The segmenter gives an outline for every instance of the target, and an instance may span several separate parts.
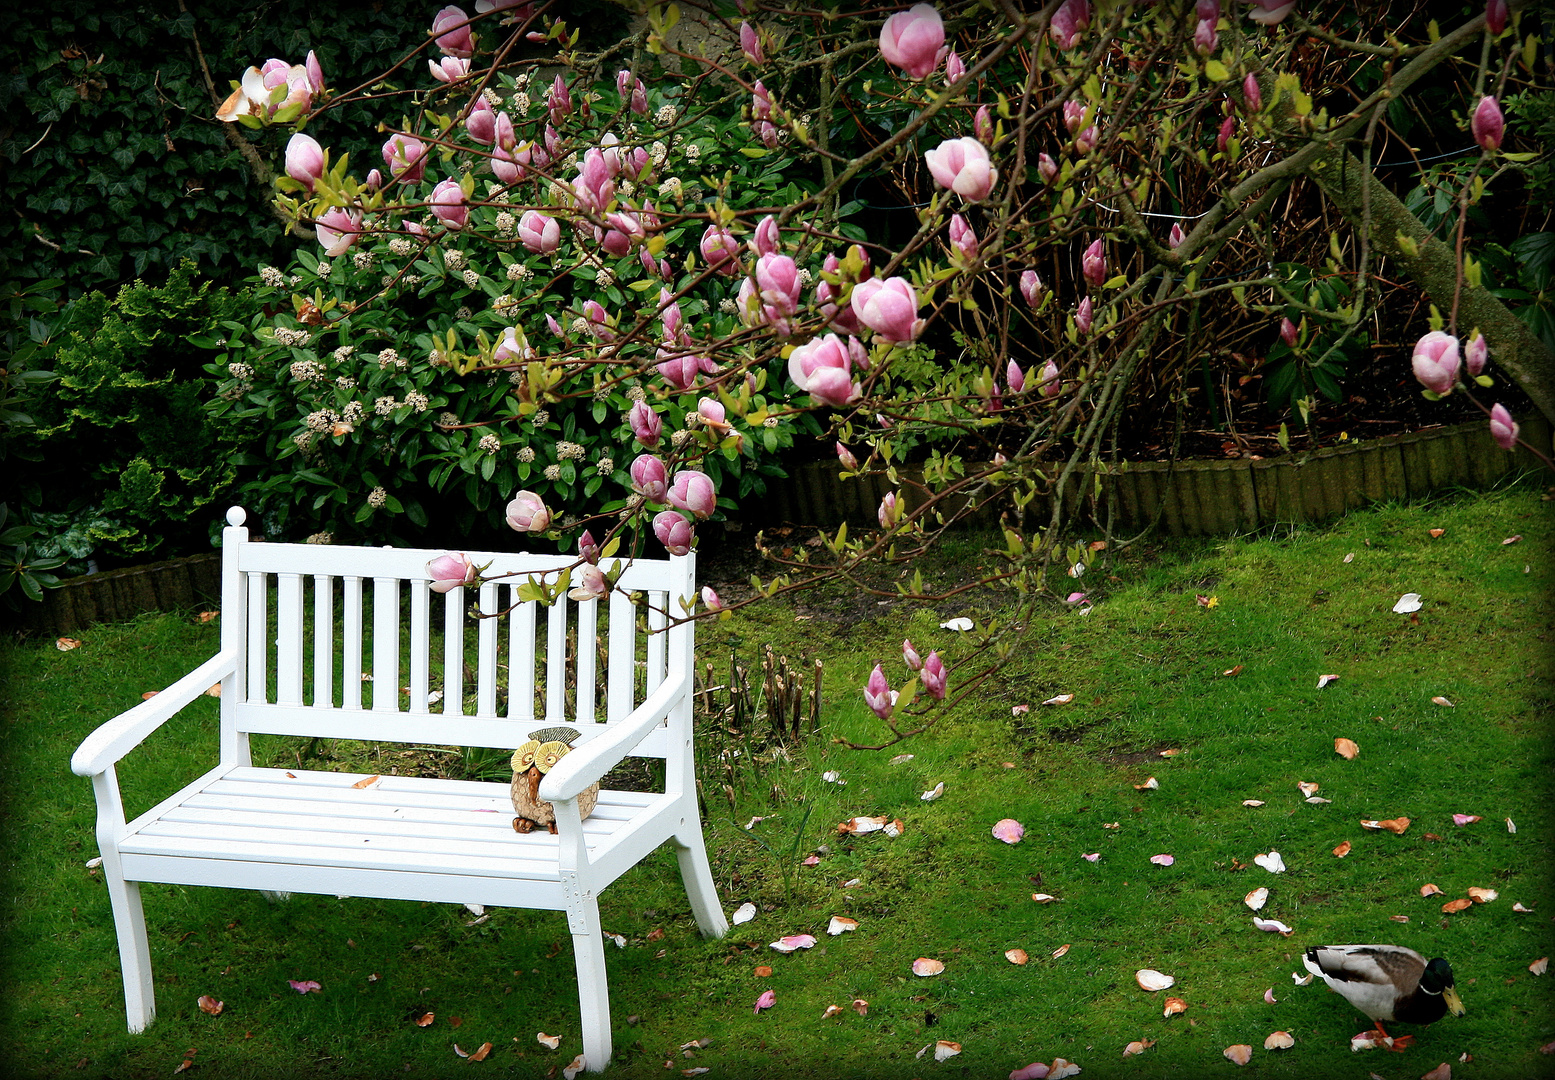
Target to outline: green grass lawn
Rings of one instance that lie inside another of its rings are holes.
[[[878,741],[883,732],[858,692],[876,661],[901,683],[900,639],[960,660],[975,637],[938,626],[962,611],[981,619],[993,601],[973,594],[933,610],[830,594],[741,612],[700,631],[701,656],[723,671],[733,648],[751,663],[759,646],[827,662],[823,731],[802,741],[753,740],[737,766],[732,806],[719,777],[707,777],[708,843],[726,912],[753,901],[759,914],[716,943],[697,938],[671,855],[662,852],[603,895],[605,924],[628,941],[608,956],[616,1047],[612,1076],[663,1077],[706,1066],[709,1077],[1002,1077],[1030,1062],[1067,1058],[1095,1077],[1235,1075],[1224,1048],[1252,1044],[1251,1075],[1414,1078],[1446,1061],[1457,1078],[1549,1076],[1555,993],[1528,965],[1555,951],[1551,886],[1552,514],[1534,489],[1358,512],[1340,523],[1260,538],[1158,544],[1098,565],[1083,580],[1094,608],[1046,608],[1009,666],[927,733],[881,751],[852,751],[830,740]],[[7,787],[4,1057],[16,1076],[166,1077],[194,1050],[194,1076],[549,1076],[579,1051],[571,949],[562,915],[497,909],[482,923],[458,906],[309,896],[273,905],[254,892],[160,886],[145,888],[160,1015],[144,1035],[127,1035],[106,889],[85,864],[96,854],[90,784],[68,772],[69,753],[92,728],[214,652],[219,628],[186,614],[93,628],[70,653],[42,641],[3,644]],[[1291,981],[1307,944],[1392,942],[1450,959],[1469,1014],[1417,1030],[1412,1050],[1351,1054],[1348,1037],[1369,1025],[1339,996]],[[191,776],[215,753],[215,700],[199,702],[132,757],[123,782],[132,814]],[[860,814],[902,819],[901,836],[839,834],[837,824]],[[1291,937],[1256,930],[1242,897],[1261,885],[1271,893],[1260,915],[1290,924]],[[941,582],[981,558],[971,538],[924,574]],[[1500,897],[1449,916],[1441,906],[1476,885]],[[816,935],[815,947],[782,956],[767,943],[796,932]],[[1173,975],[1171,990],[1149,994],[1134,983],[1140,967]],[[989,831],[1001,817],[1021,821],[1025,839],[1008,846]],[[1410,818],[1403,835],[1362,829],[1361,819]],[[942,1063],[916,1053],[943,1038],[963,1048]],[[298,747],[273,739],[256,756],[288,762]],[[1422,594],[1417,618],[1390,610],[1404,592]],[[1274,849],[1289,869],[1272,875],[1252,860]],[[914,976],[916,957],[943,961],[942,975]],[[829,937],[832,915],[856,918],[857,931]],[[1295,1036],[1291,1050],[1262,1049],[1276,1029]],[[317,980],[323,992],[299,996],[286,980]],[[218,1017],[196,1007],[206,993],[226,1002]],[[1334,753],[1337,736],[1359,744],[1354,761]],[[488,1041],[494,1048],[483,1063],[457,1057]],[[1317,783],[1324,803],[1307,803],[1297,782]],[[554,1053],[536,1043],[540,1030],[563,1036]],[[1163,1017],[1166,997],[1182,997],[1186,1012]],[[1141,1056],[1121,1056],[1132,1040],[1155,1041]]]

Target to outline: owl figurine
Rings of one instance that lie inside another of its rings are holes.
[[[571,748],[571,744],[581,733],[569,727],[552,727],[535,731],[528,741],[516,749],[512,757],[513,778],[510,797],[518,815],[513,822],[514,831],[527,834],[537,826],[545,826],[552,835],[557,833],[553,804],[538,798],[538,788],[542,778]],[[580,816],[587,819],[597,802],[600,785],[595,783],[579,794],[578,801]]]

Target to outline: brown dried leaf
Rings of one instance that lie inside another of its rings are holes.
[[[1340,678],[1337,674],[1320,674],[1318,678],[1317,687],[1320,690]]]
[[[1164,1003],[1163,1016],[1168,1019],[1173,1015],[1182,1013],[1186,1011],[1187,1004],[1184,999],[1177,997],[1168,997]]]
[[[430,1026],[434,1021],[435,1017],[435,1013],[429,1011],[413,1021],[417,1026],[424,1027]]]
[[[1498,898],[1499,894],[1497,890],[1478,887],[1470,887],[1466,890],[1470,899],[1477,903],[1488,903]]]
[[[1422,1075],[1421,1080],[1451,1080],[1451,1069],[1449,1063],[1443,1062],[1435,1068]],[[1433,530],[1433,532],[1440,532],[1440,530]]]
[[[1229,669],[1223,670],[1222,675],[1228,677],[1232,677],[1238,675],[1243,669],[1244,665],[1238,664]]]
[[[1238,1044],[1226,1048],[1223,1052],[1223,1056],[1237,1065],[1244,1066],[1250,1062],[1252,1055],[1252,1046],[1245,1044]]]
[[[203,611],[198,613],[198,619],[200,623],[207,623],[220,616],[220,611]]]
[[[1320,787],[1319,783],[1302,781],[1297,783],[1298,789],[1304,797],[1310,797],[1316,794]]]
[[[537,1041],[548,1049],[555,1050],[559,1047],[561,1041],[561,1037],[556,1035],[550,1035],[542,1031],[537,1033]]]
[[[475,1051],[468,1055],[468,1061],[477,1062],[484,1060],[490,1053],[494,1045],[489,1042],[485,1042]]]
[[[197,1005],[201,1011],[213,1016],[220,1015],[224,1008],[224,1002],[219,1001],[208,995],[202,995],[197,1000]]]
[[[352,784],[351,787],[355,789],[363,789],[367,788],[380,779],[379,774],[374,774]]]
[[[835,1004],[830,1004],[825,1009],[820,1019],[824,1020],[840,1014],[845,1011],[842,1007]]]
[[[1389,917],[1393,921],[1403,923],[1408,923],[1410,920],[1408,916],[1402,915],[1394,915]]]
[[[1331,851],[1335,857],[1342,858],[1348,855],[1352,849],[1351,843],[1347,840],[1342,842]]]
[[[220,698],[223,685],[219,682],[210,687],[203,693],[207,696]]]
[[[1009,962],[1016,965],[1023,965],[1029,962],[1029,956],[1024,949],[1017,948],[1013,948],[1005,951],[1004,955]]]
[[[1358,745],[1351,739],[1344,737],[1339,737],[1334,740],[1335,752],[1347,760],[1353,760],[1359,753]]]
[[[142,700],[148,700],[157,695],[161,691],[155,690],[152,690],[141,693]]]
[[[1453,702],[1443,696],[1433,696],[1431,699],[1432,703],[1446,707],[1455,707]]]
[[[1438,886],[1433,883],[1427,883],[1420,888],[1420,895],[1424,898],[1442,894],[1443,890]]]
[[[869,1008],[869,1001],[861,999],[854,999],[852,1003],[852,1007],[857,1014],[861,1016],[867,1016]]]
[[[1155,1044],[1155,1040],[1148,1040],[1138,1040],[1130,1042],[1125,1048],[1122,1056],[1126,1057],[1138,1055],[1143,1053]]]
[[[1433,528],[1427,531],[1433,539],[1441,537],[1445,533],[1445,529],[1439,528]]]
[[[1242,805],[1248,807],[1261,807],[1265,805],[1264,800],[1250,799],[1243,800]]]
[[[1469,908],[1473,905],[1473,901],[1466,898],[1458,898],[1443,905],[1441,910],[1445,913],[1451,914],[1459,912]]]
[[[1071,949],[1071,945],[1068,942],[1062,945],[1052,953],[1052,958],[1056,960],[1064,956]]]
[[[763,978],[771,976],[773,969],[767,965],[758,965],[754,970],[754,976]]]
[[[1392,819],[1385,819],[1375,822],[1378,828],[1391,832],[1396,835],[1403,835],[1411,823],[1411,819],[1404,817]]]
[[[1541,976],[1546,973],[1549,964],[1548,957],[1542,957],[1529,965],[1528,969],[1534,976]]]
[[[70,651],[81,647],[83,643],[81,640],[62,636],[56,639],[56,648],[60,651]]]
[[[1180,755],[1181,751],[1180,748],[1169,748],[1158,751],[1158,756],[1165,758],[1169,758]]]

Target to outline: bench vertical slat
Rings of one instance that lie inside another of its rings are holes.
[[[477,694],[476,713],[482,716],[495,715],[496,703],[498,641],[499,620],[493,617],[479,619],[477,635]],[[478,595],[479,611],[486,616],[494,616],[497,610],[498,584],[487,581],[480,586]]]
[[[548,610],[548,632],[546,674],[546,708],[545,719],[552,723],[566,721],[565,693],[567,686],[567,642],[568,604],[564,593]]]
[[[671,597],[668,592],[651,592],[649,596],[648,621],[649,632],[646,642],[647,655],[645,697],[658,688],[664,680],[666,669],[666,655],[668,612]]]
[[[318,708],[331,708],[333,704],[333,681],[334,659],[333,636],[333,579],[326,575],[315,575],[313,580],[314,612],[314,656],[313,705]]]
[[[509,585],[509,603],[515,606],[508,617],[509,649],[509,687],[508,716],[513,719],[530,721],[534,719],[535,670],[536,660],[536,603],[532,601],[519,602],[519,584]]]
[[[599,604],[598,599],[588,599],[577,603],[577,624],[575,670],[576,684],[576,719],[579,724],[592,724],[596,722],[597,633]]]
[[[463,619],[465,590],[463,586],[457,586],[445,593],[443,714],[448,715],[463,715]]]
[[[268,630],[268,575],[262,572],[248,574],[248,701],[267,702],[267,660],[270,649]]]
[[[399,642],[400,617],[399,592],[400,579],[396,577],[374,577],[373,624],[373,711],[398,711],[400,657]]]
[[[300,573],[282,573],[277,575],[277,704],[301,705],[303,700],[303,577]]]
[[[428,581],[412,580],[409,584],[411,601],[410,652],[410,689],[408,711],[412,713],[424,714],[428,712],[428,700],[430,681],[430,590]]]
[[[609,662],[607,672],[606,721],[613,722],[626,716],[632,710],[635,675],[635,629],[636,611],[628,595],[620,590],[613,590],[610,595],[609,626]]]
[[[342,578],[343,586],[343,670],[342,677],[343,709],[360,709],[363,666],[363,579],[359,576],[349,575]]]

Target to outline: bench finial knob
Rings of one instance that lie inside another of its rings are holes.
[[[235,527],[243,525],[246,520],[246,514],[242,507],[233,506],[226,512],[226,520],[228,524]]]

